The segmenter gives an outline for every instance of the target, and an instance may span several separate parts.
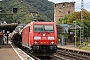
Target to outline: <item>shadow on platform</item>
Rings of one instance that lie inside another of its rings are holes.
[[[12,48],[10,44],[7,45],[5,44],[0,47],[2,48]]]

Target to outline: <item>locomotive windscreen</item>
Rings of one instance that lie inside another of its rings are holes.
[[[52,25],[34,25],[34,32],[54,32],[54,26]]]

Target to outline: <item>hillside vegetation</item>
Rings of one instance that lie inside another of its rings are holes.
[[[1,11],[0,12],[0,19],[2,22],[5,21],[9,23],[17,22],[20,23],[28,23],[33,20],[33,16],[36,17],[37,15],[38,19],[43,19],[49,21],[53,21],[54,16],[53,18],[54,12],[53,14],[54,10],[54,3],[52,2],[47,1],[49,0],[2,0],[4,1],[0,2],[0,10],[3,10]],[[13,14],[13,8],[17,8],[18,10],[18,12]]]

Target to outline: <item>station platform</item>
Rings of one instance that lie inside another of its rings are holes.
[[[2,47],[0,49],[0,60],[21,60],[18,55],[17,55],[13,49],[10,44],[6,45],[2,45]]]
[[[88,53],[90,56],[90,51],[88,50],[84,50],[77,48],[73,45],[67,45],[63,46],[59,44],[58,43],[57,47],[65,50],[70,50],[71,51],[72,49],[73,52],[76,51],[79,53],[79,52]]]
[[[2,45],[0,49],[0,60],[34,60],[34,59],[25,53],[20,49],[14,46],[14,45],[10,43],[7,45]]]

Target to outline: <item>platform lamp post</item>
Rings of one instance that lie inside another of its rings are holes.
[[[75,42],[75,48],[76,46],[76,36],[77,38],[76,33],[76,21],[73,21],[75,26],[75,36],[74,34]]]
[[[62,40],[61,45],[64,46],[65,45],[65,41],[64,32],[62,34]],[[63,26],[64,22],[63,20],[62,22],[62,26]]]
[[[7,38],[7,46],[8,44],[8,40],[9,32],[8,30],[6,34]]]

